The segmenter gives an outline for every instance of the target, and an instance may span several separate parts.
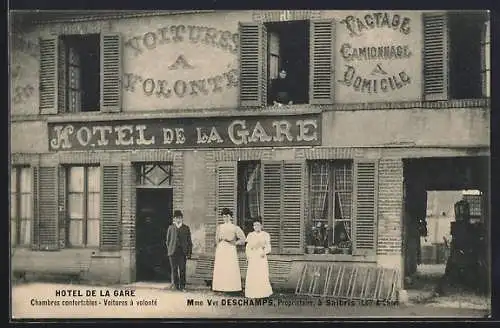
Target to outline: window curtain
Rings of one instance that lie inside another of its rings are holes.
[[[261,216],[260,205],[260,193],[261,187],[260,189],[261,184],[260,182],[261,178],[260,171],[260,164],[255,164],[253,165],[249,165],[247,170],[246,179],[246,190],[248,202],[248,208],[251,218],[255,218]]]

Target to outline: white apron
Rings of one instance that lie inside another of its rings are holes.
[[[218,242],[215,253],[213,276],[212,285],[212,290],[216,291],[229,292],[241,291],[242,289],[240,268],[239,266],[236,247],[234,244],[237,240],[244,240],[244,233],[239,227],[231,223],[225,223],[217,226],[216,241]],[[228,242],[229,239],[232,242]]]

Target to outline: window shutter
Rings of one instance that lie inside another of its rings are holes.
[[[58,96],[58,37],[54,36],[46,39],[40,39],[40,54],[39,83],[39,98],[40,114],[57,114]]]
[[[288,254],[302,254],[304,249],[303,246],[303,230],[304,208],[304,203],[303,199],[305,175],[305,166],[304,162],[285,162],[284,164],[282,186],[283,184],[283,203],[282,228],[281,230],[283,253]]]
[[[423,13],[424,37],[424,51],[423,55],[424,67],[424,82],[423,91],[425,100],[446,100],[448,96],[448,40],[447,17],[445,13]]]
[[[100,88],[101,92],[100,97],[101,111],[106,112],[117,112],[121,111],[121,102],[122,92],[121,87],[122,65],[122,47],[121,36],[118,34],[105,34],[101,34],[101,45],[100,49],[101,57],[101,73]]]
[[[262,209],[263,217],[263,228],[270,234],[271,238],[272,253],[279,253],[281,250],[281,227],[282,205],[281,198],[282,200],[282,162],[263,162],[262,165],[263,211]]]
[[[218,162],[217,165],[217,171],[216,175],[217,179],[216,198],[217,199],[216,204],[217,208],[216,215],[216,224],[221,216],[220,213],[222,209],[226,207],[233,211],[235,216],[237,212],[237,162]]]
[[[38,181],[39,173],[39,167],[35,165],[32,169],[32,205],[33,211],[32,215],[33,215],[32,239],[32,243],[31,245],[33,250],[39,249],[40,243],[39,244],[40,239],[39,226],[39,188],[38,190],[39,185]]]
[[[378,180],[378,164],[374,161],[357,161],[355,164],[355,173],[354,196],[355,200],[354,213],[355,211],[354,220],[354,244],[353,255],[376,255],[377,227],[377,202]]]
[[[38,174],[38,221],[39,244],[41,250],[55,250],[59,248],[58,219],[58,214],[57,210],[58,206],[58,200],[57,167],[38,167]]]
[[[58,174],[58,216],[59,224],[58,222],[59,232],[59,246],[64,247],[66,240],[65,227],[66,229],[66,214],[67,216],[66,207],[66,189],[67,185],[66,176],[66,171],[64,167],[59,167]]]
[[[245,107],[258,107],[267,105],[267,48],[267,32],[264,24],[252,23],[240,23],[239,28],[239,72],[240,76],[239,83],[239,98],[240,106]]]
[[[310,22],[310,89],[309,94],[310,100],[310,104],[332,104],[334,96],[334,63],[333,56],[335,41],[335,23],[331,20],[319,20]]]
[[[121,165],[102,165],[101,169],[102,173],[101,198],[101,233],[100,244],[102,250],[116,250],[120,249],[120,233],[121,211]]]

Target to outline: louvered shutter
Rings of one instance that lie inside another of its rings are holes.
[[[100,247],[104,250],[117,250],[120,248],[121,212],[121,165],[102,165],[101,168],[102,172],[101,199],[101,226]]]
[[[122,42],[120,34],[101,34],[101,45],[100,49],[101,57],[101,73],[100,88],[101,92],[100,97],[101,111],[106,112],[117,112],[121,111],[121,104],[122,92],[121,87],[122,65]]]
[[[66,237],[65,231],[66,227],[66,214],[67,216],[66,207],[66,189],[67,185],[66,176],[66,171],[64,167],[59,167],[58,174],[58,216],[59,224],[58,222],[59,232],[59,246],[65,247]]]
[[[285,162],[283,166],[283,177],[282,184],[283,188],[282,225],[281,233],[282,239],[282,252],[286,254],[299,254],[303,253],[303,229],[304,207],[303,195],[304,191],[305,166],[303,162]]]
[[[424,49],[423,58],[424,70],[424,79],[423,92],[425,100],[444,100],[448,99],[448,51],[448,39],[447,16],[445,13],[423,13],[424,37]]]
[[[281,249],[281,234],[282,200],[282,162],[263,162],[262,164],[263,212],[263,229],[270,234],[271,240],[272,254],[280,253]]]
[[[240,76],[239,81],[239,98],[240,106],[245,107],[258,107],[267,105],[267,79],[268,75],[267,60],[267,32],[264,24],[252,23],[240,23],[239,28],[239,72]]]
[[[310,90],[309,92],[310,104],[332,104],[334,99],[334,63],[333,56],[335,41],[335,23],[331,20],[319,20],[310,22]]]
[[[355,198],[354,233],[354,255],[376,255],[377,231],[377,218],[378,170],[378,165],[376,161],[355,161],[355,175],[354,194]]]
[[[220,220],[221,216],[220,213],[223,208],[228,208],[233,211],[235,216],[237,212],[237,162],[218,162],[217,165],[216,181],[217,183],[216,192],[217,198],[216,204],[217,208],[216,217],[216,221]]]
[[[38,170],[38,221],[39,244],[41,250],[55,250],[59,248],[59,235],[58,222],[59,218],[57,208],[58,210],[58,171],[57,167],[39,167]]]
[[[39,98],[40,114],[57,114],[58,111],[57,107],[58,103],[58,37],[54,36],[49,38],[39,40],[40,54],[39,83]]]
[[[38,179],[39,175],[39,167],[35,165],[32,169],[32,190],[33,194],[32,199],[33,204],[32,205],[33,211],[32,215],[33,217],[32,238],[32,242],[31,246],[33,250],[39,249],[40,243],[39,244],[40,239],[39,226],[39,183]]]

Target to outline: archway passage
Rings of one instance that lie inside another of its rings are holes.
[[[485,282],[485,286],[464,286],[484,290],[489,290],[489,274],[490,270],[489,255],[490,246],[489,233],[490,229],[489,200],[490,189],[489,184],[489,157],[469,157],[423,158],[404,160],[403,235],[404,282],[406,288],[416,288],[414,278],[419,276],[418,266],[428,254],[423,254],[421,242],[423,236],[428,236],[430,226],[427,221],[428,215],[428,198],[429,192],[457,191],[452,198],[453,205],[458,200],[466,200],[471,205],[471,224],[466,237],[449,232],[449,236],[454,240],[455,244],[465,237],[472,241],[466,250],[475,256],[484,259],[485,269],[479,272],[478,265],[466,264],[460,269],[461,275],[467,277],[463,281],[469,280],[471,285],[480,282]],[[453,207],[444,214],[452,217],[450,226],[454,226],[455,216]],[[433,281],[436,288],[443,279],[441,275],[437,275]],[[484,275],[483,279],[471,278],[479,274]],[[465,191],[475,190],[475,195]],[[449,264],[447,257],[444,264]],[[448,271],[446,276],[450,276]]]

